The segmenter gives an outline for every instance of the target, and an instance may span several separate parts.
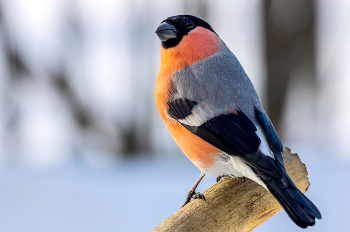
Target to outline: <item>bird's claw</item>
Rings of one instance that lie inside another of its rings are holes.
[[[206,200],[203,194],[199,192],[195,193],[194,191],[192,192],[191,190],[188,194],[184,203],[181,207],[185,206],[186,204],[190,202],[192,198],[194,199],[198,199],[196,198]]]
[[[206,200],[203,194],[199,192],[198,192],[192,195],[193,200],[194,199],[198,199],[196,198]]]
[[[218,182],[223,178],[227,177],[230,175],[223,174],[219,174],[216,178],[216,182]]]

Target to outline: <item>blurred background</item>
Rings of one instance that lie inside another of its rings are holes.
[[[154,32],[159,23],[169,16],[180,14],[193,14],[208,21],[240,61],[253,82],[264,106],[280,135],[284,144],[299,155],[308,168],[311,186],[307,194],[322,212],[323,217],[310,231],[346,231],[345,223],[350,206],[348,177],[350,173],[349,105],[350,97],[350,2],[345,0],[243,0],[183,0],[179,1],[143,0],[106,0],[102,1],[84,0],[0,0],[0,231],[149,231],[177,210],[182,204],[188,191],[200,173],[175,144],[159,116],[154,103],[154,88],[160,61],[160,42]],[[254,231],[298,231],[284,212],[280,212]],[[199,186],[199,192],[209,188],[215,181],[213,177],[206,177]]]

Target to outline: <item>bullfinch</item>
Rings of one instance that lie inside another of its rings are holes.
[[[179,15],[164,19],[155,31],[161,42],[161,64],[157,79],[155,90],[156,103],[159,113],[177,144],[186,155],[202,173],[187,195],[184,205],[194,198],[204,198],[203,194],[194,192],[203,177],[208,174],[219,174],[217,180],[224,176],[246,177],[260,184],[274,196],[290,217],[298,226],[305,228],[315,224],[315,218],[320,219],[321,215],[317,208],[296,186],[287,174],[281,154],[283,147],[278,135],[262,106],[252,83],[236,57],[207,22],[191,15]]]

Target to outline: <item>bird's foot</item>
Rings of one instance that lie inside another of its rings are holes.
[[[206,200],[203,194],[199,192],[195,193],[194,191],[189,191],[187,195],[186,199],[184,203],[181,207],[185,206],[186,204],[190,202],[192,198],[194,199],[198,199],[196,198]]]
[[[198,192],[194,194],[193,194],[192,198],[194,199],[198,199],[196,198],[206,200],[203,194],[199,192]]]
[[[226,174],[219,174],[216,178],[216,182],[218,182],[223,178],[230,176]]]

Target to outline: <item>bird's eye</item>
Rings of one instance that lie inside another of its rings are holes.
[[[187,21],[185,25],[187,28],[193,28],[194,27],[194,23],[191,21]]]

